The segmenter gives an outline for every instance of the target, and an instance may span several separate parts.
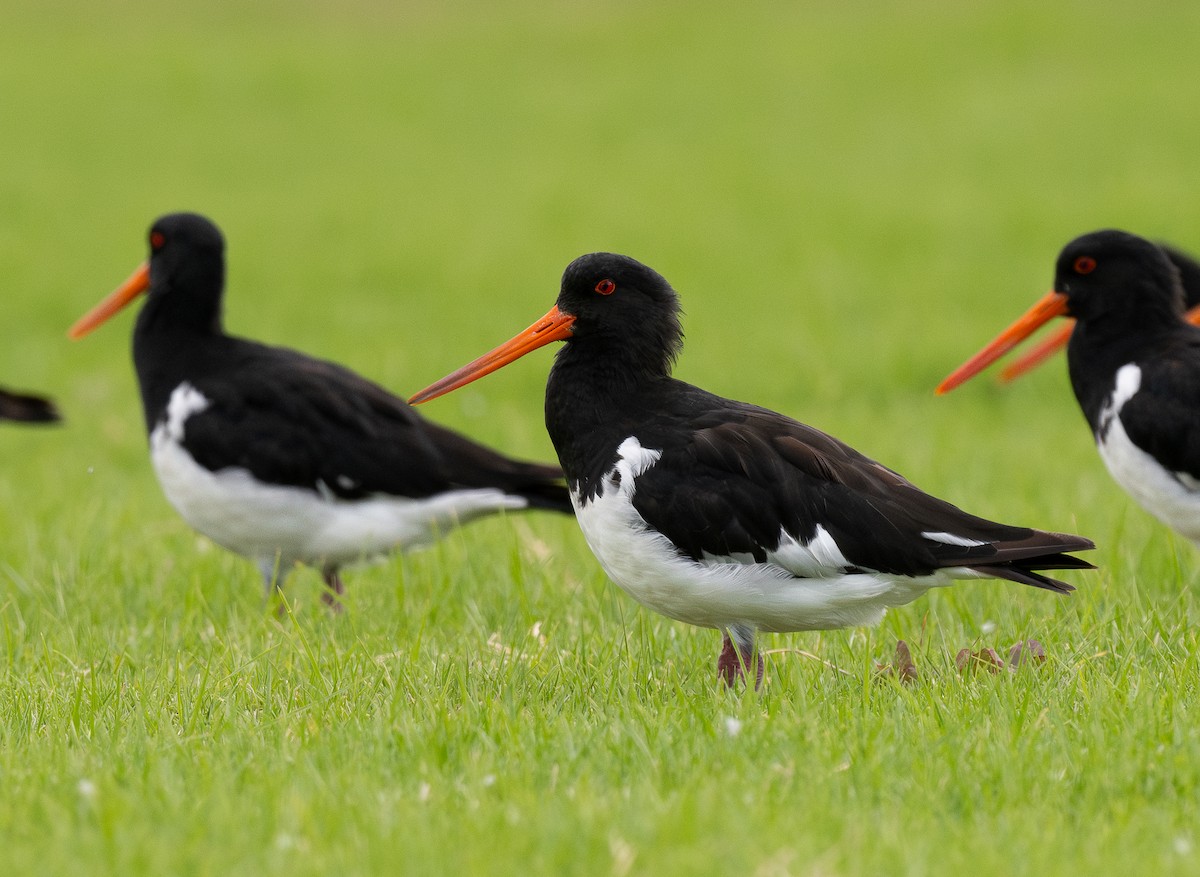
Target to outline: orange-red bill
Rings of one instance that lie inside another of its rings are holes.
[[[1003,368],[1001,372],[1001,380],[1006,382],[1011,381],[1036,367],[1066,346],[1074,329],[1074,321],[1070,320],[1037,344],[1031,349]]]
[[[482,377],[549,343],[569,338],[575,317],[562,312],[555,306],[542,318],[508,341],[412,396],[408,401],[412,404],[418,404],[448,393]]]
[[[83,316],[77,320],[67,333],[71,339],[78,340],[91,332],[112,317],[139,295],[149,289],[149,262],[141,264],[127,280]]]
[[[1006,366],[1001,373],[1001,380],[1011,381],[1031,370],[1067,345],[1074,326],[1074,320],[1070,322],[1045,339],[1025,354]],[[1200,304],[1186,312],[1185,319],[1191,324],[1200,326]]]
[[[938,385],[935,392],[940,395],[948,392],[982,371],[1051,319],[1067,314],[1067,295],[1052,291],[1044,296],[1025,313],[976,354],[960,366]]]

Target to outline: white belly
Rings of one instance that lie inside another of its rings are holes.
[[[1102,443],[1098,443],[1098,450],[1114,480],[1147,511],[1188,539],[1200,544],[1200,492],[1188,485],[1191,478],[1170,473],[1148,454],[1132,443],[1119,419],[1115,417]]]
[[[524,508],[527,501],[495,489],[458,490],[418,499],[380,495],[356,500],[340,499],[331,493],[258,482],[246,469],[228,468],[215,473],[199,465],[180,444],[187,417],[205,408],[208,400],[185,383],[173,392],[167,418],[150,434],[151,460],[166,498],[190,526],[226,548],[268,567],[278,558],[281,568],[300,562],[333,567],[394,550],[426,546],[459,524],[496,510]]]
[[[920,579],[872,572],[823,574],[818,569],[836,548],[823,530],[806,546],[787,536],[773,558],[779,562],[759,563],[748,557],[692,560],[679,554],[667,538],[649,528],[632,504],[637,477],[657,461],[659,452],[645,450],[632,438],[621,445],[622,456],[614,470],[621,478],[606,477],[603,492],[584,506],[574,491],[571,496],[584,537],[608,576],[638,602],[668,617],[698,626],[720,628],[747,626],[773,633],[877,624],[889,607],[911,602],[930,588],[951,584],[954,578],[971,574],[963,570],[948,570]],[[801,567],[802,577],[780,564]]]
[[[1118,370],[1113,396],[1101,416],[1102,423],[1107,421],[1108,427],[1097,447],[1102,459],[1115,481],[1146,510],[1188,539],[1200,544],[1200,491],[1194,479],[1186,473],[1173,473],[1165,469],[1151,456],[1132,443],[1119,417],[1121,407],[1139,390],[1141,374],[1137,365],[1129,364]]]

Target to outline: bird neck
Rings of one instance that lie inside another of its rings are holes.
[[[172,391],[183,381],[197,378],[196,371],[206,369],[206,363],[220,353],[215,348],[224,336],[221,314],[221,285],[218,276],[214,284],[191,287],[184,291],[157,286],[152,289],[138,316],[133,338],[133,356],[140,387],[148,431],[152,430],[164,410]]]
[[[205,259],[186,266],[184,270],[163,269],[160,273],[152,262],[151,271],[151,287],[139,315],[135,332],[146,335],[202,336],[222,333],[222,309],[225,268],[223,260]]]
[[[610,458],[621,441],[633,433],[644,398],[662,384],[671,380],[661,361],[653,364],[614,350],[592,350],[593,340],[576,338],[566,343],[557,356],[547,382],[545,405],[546,427],[570,486],[577,487],[579,481],[590,482],[611,465]]]

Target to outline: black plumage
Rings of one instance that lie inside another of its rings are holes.
[[[1182,254],[1121,230],[1092,231],[1069,242],[1056,259],[1054,289],[943,382],[940,390],[949,389],[977,374],[1045,323],[1059,315],[1075,319],[1067,350],[1070,383],[1102,458],[1115,480],[1142,506],[1189,539],[1200,544],[1200,329],[1186,320],[1185,307],[1200,291],[1200,266]]]
[[[403,400],[338,364],[225,334],[221,316],[225,271],[223,235],[204,216],[182,213],[162,217],[149,229],[150,263],[75,325],[72,336],[86,334],[142,292],[147,294],[133,333],[133,355],[156,469],[170,500],[193,525],[227,547],[254,558],[271,586],[293,561],[319,565],[334,593],[342,592],[337,568],[349,558],[426,543],[448,527],[503,508],[536,508],[573,512],[559,467],[514,460],[422,418]],[[379,516],[382,501],[395,500],[413,520],[356,522],[356,510]],[[258,504],[271,510],[268,520],[253,520]],[[294,496],[296,524],[288,525],[292,510],[284,497]],[[243,526],[225,522],[238,514],[250,519]],[[421,519],[424,500],[431,507],[428,520]]]
[[[419,498],[457,489],[496,487],[526,498],[531,506],[570,513],[570,504],[559,467],[513,460],[421,417],[413,408],[384,389],[341,366],[290,350],[219,334],[203,346],[203,355],[176,363],[180,368],[164,368],[155,348],[179,341],[160,330],[150,337],[135,330],[135,360],[147,391],[144,401],[148,432],[164,419],[169,390],[186,381],[209,400],[209,407],[190,416],[181,444],[200,465],[215,472],[230,467],[243,468],[263,483],[297,487],[354,501],[378,494]]]
[[[417,402],[449,391],[551,340],[563,340],[547,382],[545,422],[573,493],[585,535],[615,581],[640,600],[672,617],[724,629],[726,642],[718,668],[729,683],[752,661],[755,629],[795,630],[837,626],[881,615],[884,607],[912,600],[920,589],[945,582],[938,575],[997,577],[1065,593],[1072,586],[1041,574],[1040,569],[1088,569],[1091,565],[1066,553],[1094,547],[1087,538],[995,523],[966,513],[919,490],[905,479],[834,438],[773,411],[717,396],[671,377],[671,367],[683,343],[678,296],[662,276],[629,257],[598,252],[576,260],[566,269],[556,306],[529,330],[414,397]],[[604,542],[622,543],[630,531],[645,534],[645,569],[640,572]],[[727,581],[733,566],[764,571],[732,595]],[[803,595],[792,610],[780,608],[772,590],[802,595],[808,579],[822,596]],[[862,600],[841,612],[839,589]],[[676,559],[664,558],[658,547],[665,537]],[[616,505],[597,508],[625,496],[633,514]]]
[[[1139,391],[1123,405],[1119,415],[1133,442],[1172,469],[1200,477],[1200,329],[1185,321],[1186,296],[1179,265],[1159,246],[1129,233],[1110,230],[1080,236],[1065,247],[1056,262],[1054,290],[1065,297],[1066,313],[1077,321],[1068,346],[1068,365],[1072,386],[1082,411],[1098,441],[1104,438],[1112,422],[1105,416],[1119,369],[1133,363],[1142,374]],[[1076,269],[1082,258],[1095,265],[1083,274]]]
[[[916,488],[904,478],[833,437],[776,412],[715,395],[669,376],[682,342],[678,296],[662,276],[628,257],[602,253],[579,258],[566,272],[557,308],[575,316],[571,338],[558,353],[547,384],[546,424],[569,482],[585,503],[597,488],[599,475],[613,468],[619,443],[632,434],[645,446],[663,450],[661,461],[639,478],[633,504],[651,527],[667,536],[686,555],[749,553],[759,560],[776,548],[782,531],[802,540],[812,539],[819,523],[829,531],[853,567],[911,576],[926,575],[939,568],[985,564],[991,574],[1055,590],[1071,590],[1070,586],[1033,573],[1033,569],[1088,568],[1087,562],[1059,556],[1059,552],[1092,547],[1088,540],[994,523],[967,513]],[[947,532],[987,544],[967,547],[935,543],[921,537],[921,532]],[[603,279],[613,279],[621,297],[596,296],[592,288]],[[634,326],[628,337],[613,329]]]
[[[53,423],[61,420],[61,416],[52,400],[43,397],[25,393],[18,393],[0,388],[0,420],[31,423]]]

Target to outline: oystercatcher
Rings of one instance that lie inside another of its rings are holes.
[[[0,420],[47,423],[60,421],[61,417],[53,402],[49,399],[33,395],[17,393],[0,388]]]
[[[393,550],[427,545],[453,526],[501,510],[536,508],[572,512],[559,467],[515,461],[423,418],[399,398],[338,364],[224,334],[221,312],[225,265],[223,236],[210,220],[191,213],[163,216],[149,229],[150,260],[70,329],[73,339],[87,334],[144,291],[148,293],[134,330],[133,351],[154,468],[167,499],[191,526],[224,547],[254,560],[263,575],[268,596],[297,561],[319,567],[329,588],[322,598],[336,610],[343,587],[338,571],[342,565]]]
[[[1159,243],[1160,248],[1178,271],[1184,294],[1185,304],[1188,309],[1184,317],[1190,322],[1200,326],[1200,265],[1192,257],[1169,245]],[[1001,370],[1001,380],[1010,381],[1031,370],[1066,346],[1074,325],[1074,320],[1064,320],[1065,325]]]
[[[717,663],[718,675],[730,686],[753,665],[757,685],[764,669],[755,647],[756,633],[824,629],[877,623],[888,607],[905,604],[929,589],[962,578],[1002,578],[1062,593],[1073,589],[1037,570],[1090,568],[1090,564],[1065,553],[1094,547],[1086,538],[1000,524],[970,515],[919,490],[904,478],[826,434],[767,409],[720,397],[671,377],[672,365],[682,346],[679,300],[669,283],[652,269],[626,256],[598,252],[575,260],[565,271],[556,305],[541,319],[513,339],[412,397],[414,404],[451,391],[553,341],[565,341],[550,372],[545,399],[546,425],[564,470],[582,532],[607,575],[640,603],[673,619],[723,631],[723,648]]]
[[[1062,250],[1056,264],[1054,288],[996,338],[944,380],[936,391],[943,394],[973,376],[1055,316],[1071,316],[1076,322],[1068,344],[1068,366],[1072,387],[1110,474],[1145,509],[1195,543],[1200,544],[1200,329],[1184,320],[1184,290],[1178,269],[1161,247],[1124,231],[1104,230],[1077,237]]]

